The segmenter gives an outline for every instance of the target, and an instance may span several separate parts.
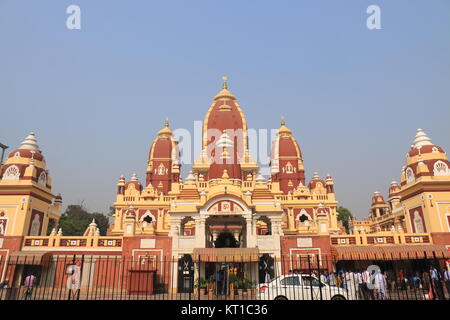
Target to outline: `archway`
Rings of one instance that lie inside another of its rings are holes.
[[[206,240],[205,247],[226,248],[240,248],[246,247],[246,224],[245,220],[242,216],[232,215],[222,216],[224,215],[218,215],[214,216],[211,216],[206,219]]]
[[[224,231],[219,234],[218,238],[214,241],[214,247],[217,248],[235,248],[239,247],[239,243],[234,237],[231,232],[227,231]]]

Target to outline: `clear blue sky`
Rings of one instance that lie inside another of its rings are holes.
[[[29,131],[35,131],[53,178],[54,191],[62,193],[65,204],[84,202],[89,209],[106,212],[114,199],[117,179],[123,173],[129,178],[134,170],[143,181],[149,146],[168,115],[172,128],[193,128],[193,120],[202,120],[214,96],[220,88],[222,75],[229,75],[229,88],[238,98],[251,128],[278,128],[280,116],[284,115],[302,148],[308,180],[316,170],[322,176],[329,172],[333,175],[338,200],[358,217],[366,217],[373,191],[378,190],[385,194],[392,178],[398,179],[407,152],[418,127],[423,127],[436,144],[450,151],[450,0],[418,1],[411,0],[249,1],[98,1],[77,0],[67,1],[34,1],[0,0],[0,142],[16,147]],[[66,9],[72,3],[81,7],[82,30],[66,29]],[[368,30],[366,26],[366,8],[372,4],[380,5],[382,30]]]

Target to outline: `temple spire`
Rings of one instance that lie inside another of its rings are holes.
[[[228,78],[227,76],[223,76],[222,78],[223,82],[222,89],[228,89],[227,82]]]
[[[230,99],[234,100],[236,99],[234,95],[229,91],[228,90],[228,86],[227,82],[228,78],[227,76],[223,76],[222,79],[223,80],[222,89],[214,98],[214,100],[223,99]]]
[[[20,149],[25,149],[33,151],[40,151],[38,146],[36,137],[34,132],[30,132],[30,133],[21,144]]]
[[[165,124],[164,128],[159,131],[158,134],[159,135],[172,135],[172,132],[169,127],[169,119],[167,118],[166,117]]]
[[[426,145],[433,145],[431,138],[429,138],[423,129],[419,128],[418,130],[417,128],[417,133],[414,140],[413,145],[414,148],[419,148]]]

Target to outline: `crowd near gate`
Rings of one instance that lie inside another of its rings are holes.
[[[450,261],[447,256],[434,253],[432,256],[400,258],[386,257],[374,260],[364,256],[351,260],[336,260],[330,255],[283,256],[275,257],[268,254],[259,255],[253,259],[241,259],[235,257],[212,260],[200,255],[193,256],[188,254],[178,257],[160,257],[156,259],[126,259],[122,256],[66,255],[53,256],[48,254],[32,255],[23,254],[7,257],[1,264],[0,300],[224,300],[329,300],[444,300],[450,298]]]

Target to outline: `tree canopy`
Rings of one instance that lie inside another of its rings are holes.
[[[350,210],[344,207],[340,206],[337,209],[338,214],[337,216],[337,220],[342,222],[343,226],[344,226],[347,233],[349,232],[349,223],[353,216]]]
[[[62,228],[63,234],[66,235],[81,236],[92,221],[94,219],[100,231],[100,235],[106,235],[107,230],[109,225],[109,219],[105,214],[97,212],[90,213],[83,205],[69,205],[65,211],[62,215],[60,219],[58,228]]]

